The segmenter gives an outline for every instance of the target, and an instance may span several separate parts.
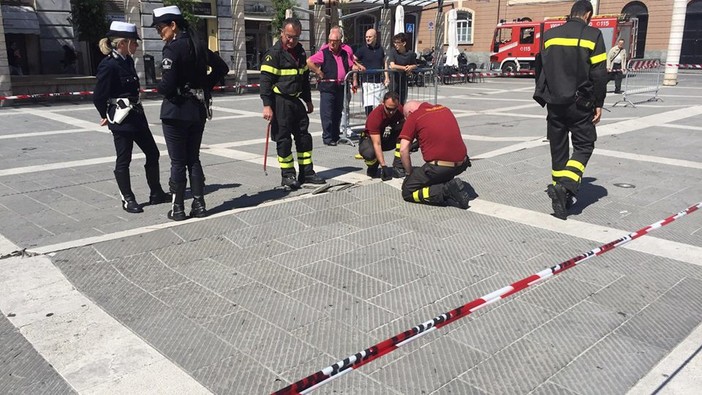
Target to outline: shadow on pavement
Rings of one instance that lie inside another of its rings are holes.
[[[282,187],[258,192],[253,195],[249,195],[245,194],[240,196],[223,202],[218,206],[212,208],[208,208],[208,213],[213,214],[226,211],[237,208],[250,207],[257,206],[266,202],[283,198],[289,195],[291,191]]]
[[[577,201],[569,211],[569,214],[574,215],[581,214],[584,208],[599,201],[599,199],[608,195],[607,189],[602,186],[594,184],[597,178],[586,177],[582,178],[580,187],[577,196]]]
[[[317,173],[319,176],[325,179],[328,179],[340,176],[341,175],[359,171],[364,170],[360,167],[352,166],[345,166],[343,167],[338,167],[318,172]]]
[[[205,195],[217,191],[221,189],[227,189],[240,187],[242,185],[239,183],[233,183],[229,184],[206,184],[204,189]],[[190,188],[188,188],[188,193],[190,190]],[[186,198],[188,197],[186,194]]]

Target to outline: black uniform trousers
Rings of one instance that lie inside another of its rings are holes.
[[[402,166],[399,157],[399,146],[398,137],[401,131],[402,124],[398,124],[399,127],[393,127],[387,137],[381,137],[381,149],[383,152],[395,149],[395,158],[393,165]],[[372,140],[369,136],[364,133],[361,138],[358,145],[359,153],[363,158],[368,167],[376,166],[378,162]]]
[[[430,163],[426,163],[421,167],[413,169],[412,173],[406,177],[402,185],[402,196],[405,201],[419,203],[437,205],[445,205],[444,188],[444,184],[448,182],[466,170],[468,161],[466,160],[462,165],[451,167],[441,166]]]
[[[396,71],[391,72],[392,78],[392,91],[397,93],[400,98],[400,104],[404,105],[406,103],[408,96],[408,75],[404,72]]]
[[[133,127],[127,130],[112,131],[116,155],[115,171],[118,172],[128,171],[131,161],[134,142],[142,150],[145,155],[146,159],[145,167],[158,166],[158,162],[160,154],[151,132],[144,117],[143,122],[131,123],[128,125]],[[134,113],[129,115],[133,117]]]
[[[204,180],[204,175],[201,164],[199,155],[205,124],[205,118],[201,121],[197,122],[167,119],[162,119],[162,127],[167,146],[169,156],[171,160],[170,181],[176,183],[187,182],[186,171],[186,167],[191,176],[200,178]]]
[[[575,195],[578,190],[584,171],[594,149],[594,144],[597,138],[595,126],[592,121],[594,114],[593,110],[586,110],[579,108],[574,104],[566,105],[559,105],[547,104],[547,135],[550,145],[552,164],[552,179],[554,183],[558,183],[564,186],[570,194]],[[570,154],[569,133],[573,148],[572,157]]]
[[[344,101],[344,85],[335,85],[332,92],[320,91],[320,116],[323,130],[322,137],[324,143],[327,144],[338,141],[340,137],[340,127]]]
[[[298,158],[298,162],[311,170],[311,156],[313,145],[312,138],[309,132],[309,118],[304,104],[298,98],[277,94],[275,96],[274,117],[271,123],[271,139],[276,142],[278,159],[282,175],[292,175],[296,174],[292,152],[292,141],[294,137]]]
[[[612,66],[612,79],[614,79],[615,83],[615,93],[620,93],[621,91],[621,87],[622,81],[624,77],[623,73],[621,72],[622,68],[622,64],[620,63],[613,63]]]

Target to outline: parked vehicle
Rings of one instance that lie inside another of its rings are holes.
[[[526,18],[508,22],[502,21],[496,26],[490,57],[490,69],[505,72],[516,72],[522,70],[533,70],[535,58],[541,47],[541,34],[547,30],[565,23],[568,18],[548,18],[541,22],[535,22]],[[591,18],[590,26],[601,29],[608,51],[622,37],[625,41],[625,46],[630,54],[635,52],[638,24],[637,18],[628,18],[623,15],[596,15]]]

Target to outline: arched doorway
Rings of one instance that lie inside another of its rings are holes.
[[[631,17],[636,17],[638,20],[638,30],[636,44],[636,52],[631,58],[643,58],[645,55],[645,47],[649,15],[646,5],[639,1],[634,1],[629,3],[622,9],[622,13]]]
[[[686,17],[681,52],[680,63],[685,64],[698,64],[702,63],[702,0],[692,0],[687,6]]]

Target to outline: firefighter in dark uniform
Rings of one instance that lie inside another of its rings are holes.
[[[545,31],[542,36],[542,46],[536,70],[536,86],[534,99],[548,110],[547,125],[547,134],[550,144],[552,164],[552,184],[546,188],[551,201],[555,217],[566,220],[568,210],[574,202],[585,168],[592,153],[597,136],[595,126],[600,121],[602,108],[606,94],[607,75],[606,64],[607,54],[601,30],[587,26],[594,11],[591,4],[588,0],[579,0],[573,4],[569,19],[564,25]],[[573,155],[569,157],[569,132],[573,147]]]
[[[205,46],[192,32],[177,6],[155,8],[153,12],[153,23],[165,44],[162,53],[162,78],[157,88],[164,97],[161,107],[160,116],[171,162],[171,168],[169,184],[173,196],[172,207],[168,214],[169,218],[178,221],[186,219],[184,208],[184,196],[187,182],[186,169],[189,174],[191,191],[193,198],[190,217],[203,217],[207,215],[204,197],[204,186],[205,178],[199,156],[200,148],[206,120],[210,117],[211,90],[229,71],[225,62]],[[212,71],[207,73],[208,66]]]
[[[402,185],[402,196],[405,201],[425,204],[456,207],[462,209],[468,209],[471,197],[462,181],[455,177],[464,172],[471,164],[458,122],[451,110],[441,105],[433,105],[427,102],[409,101],[403,107],[405,122],[399,136],[401,161],[407,175]],[[410,156],[412,142],[417,140],[425,163],[422,167],[413,168]]]
[[[149,204],[166,203],[170,198],[163,190],[160,183],[159,166],[159,153],[139,99],[140,85],[132,56],[138,46],[138,35],[136,25],[122,22],[112,22],[107,37],[102,39],[99,44],[101,52],[108,56],[99,64],[96,76],[97,81],[93,96],[93,102],[101,117],[100,126],[107,125],[112,133],[117,156],[114,173],[121,197],[123,209],[131,214],[143,212],[132,191],[129,166],[132,158],[132,150],[135,142],[146,155],[145,171],[147,182],[150,188]]]
[[[313,145],[311,136],[308,130],[309,124],[308,114],[313,112],[309,79],[309,70],[306,64],[306,55],[302,45],[298,42],[302,29],[300,21],[295,18],[284,19],[280,38],[263,57],[261,68],[260,93],[263,103],[263,118],[271,123],[271,138],[277,145],[277,153],[282,175],[281,185],[292,190],[298,189],[302,183],[321,184],[327,183],[315,173],[313,168],[312,153]],[[299,178],[297,177],[292,152],[292,137],[295,141],[299,168]]]

